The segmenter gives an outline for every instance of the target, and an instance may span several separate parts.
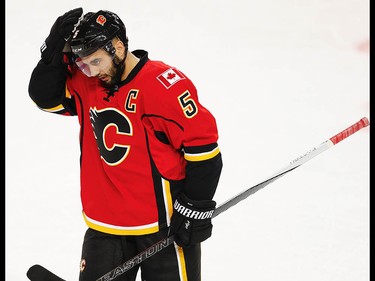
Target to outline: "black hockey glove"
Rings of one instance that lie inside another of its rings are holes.
[[[175,242],[182,247],[187,247],[201,242],[207,239],[211,236],[213,227],[211,220],[216,204],[216,202],[212,200],[207,200],[197,201],[189,199],[186,195],[182,194],[174,203],[174,210],[171,218],[170,233],[174,235]]]
[[[41,51],[41,57],[44,63],[48,64],[52,63],[57,65],[63,63],[63,50],[66,43],[70,38],[72,34],[73,30],[78,23],[81,16],[83,12],[83,8],[77,8],[67,12],[63,15],[57,18],[50,31],[49,35],[44,42],[40,49]]]

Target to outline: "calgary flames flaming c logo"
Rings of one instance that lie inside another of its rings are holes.
[[[96,20],[97,23],[103,26],[106,21],[106,19],[103,15],[99,15]]]

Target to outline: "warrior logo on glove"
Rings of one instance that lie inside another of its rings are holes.
[[[194,219],[199,220],[203,220],[205,219],[212,218],[213,212],[214,214],[214,210],[204,211],[193,210],[186,207],[182,205],[176,200],[174,204],[174,209],[185,217]]]
[[[176,243],[180,246],[187,247],[204,241],[212,235],[212,227],[211,219],[215,210],[216,202],[212,200],[192,200],[182,193],[179,198],[176,199],[173,206],[174,210],[172,215],[170,227],[170,234],[174,234]]]

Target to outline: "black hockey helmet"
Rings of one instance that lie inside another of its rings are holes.
[[[101,10],[95,13],[90,12],[84,15],[83,19],[79,23],[72,37],[70,45],[73,54],[79,57],[84,57],[93,53],[97,50],[104,47],[104,49],[113,55],[115,51],[111,43],[109,44],[113,38],[117,36],[124,44],[126,49],[128,40],[126,34],[126,30],[125,26],[119,17],[115,13],[105,10]]]

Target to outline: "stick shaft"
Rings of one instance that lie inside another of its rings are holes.
[[[369,121],[365,116],[362,119],[325,141],[319,145],[311,149],[302,155],[298,157],[293,160],[286,166],[267,178],[267,179],[258,184],[243,191],[225,202],[217,207],[213,215],[213,218],[236,204],[241,201],[245,199],[252,194],[253,194],[267,185],[310,160],[351,135],[363,128],[369,125]]]

